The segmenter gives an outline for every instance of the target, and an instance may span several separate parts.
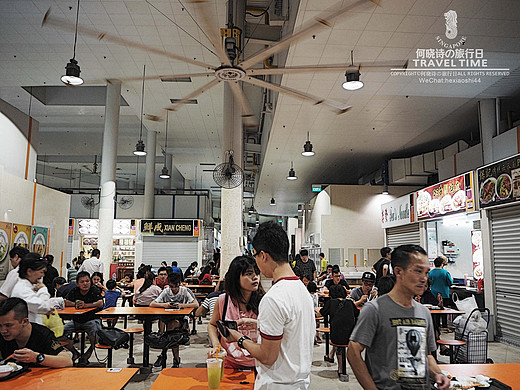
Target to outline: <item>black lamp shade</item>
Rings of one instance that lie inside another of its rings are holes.
[[[308,156],[312,156],[316,153],[314,152],[313,151],[313,146],[309,140],[308,139],[304,145],[304,150],[302,153],[302,155],[307,157]]]
[[[167,167],[165,166],[163,166],[162,171],[160,175],[160,178],[163,179],[170,179],[171,176],[170,175]]]
[[[135,155],[140,156],[144,156],[146,155],[145,146],[144,142],[141,140],[139,140],[136,145],[136,147],[133,153]]]
[[[290,168],[289,173],[287,177],[287,180],[297,180],[297,177],[293,168]]]
[[[66,68],[66,74],[61,77],[61,81],[65,84],[74,86],[83,84],[83,80],[80,76],[80,71],[81,73],[80,67],[75,59],[70,59],[70,62],[66,64],[65,70]]]

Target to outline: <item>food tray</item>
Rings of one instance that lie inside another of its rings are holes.
[[[8,375],[0,378],[0,382],[8,380],[22,374],[22,373],[30,371],[28,366],[18,366],[21,367],[21,368],[15,371],[13,371]]]

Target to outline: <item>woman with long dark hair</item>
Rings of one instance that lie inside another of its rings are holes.
[[[212,343],[213,347],[208,353],[208,357],[213,357],[220,344],[227,352],[225,363],[225,368],[244,369],[252,369],[255,365],[255,359],[249,356],[245,356],[242,349],[238,348],[236,343],[229,343],[221,336],[219,341],[219,335],[216,324],[218,320],[227,321],[238,321],[239,319],[246,318],[256,319],[258,314],[258,309],[260,301],[264,293],[259,280],[260,271],[257,266],[255,261],[252,257],[246,256],[237,256],[231,263],[225,277],[225,293],[220,295],[213,311],[212,317],[208,326],[208,334]],[[256,327],[252,330],[246,329],[238,329],[242,334],[246,335],[256,342],[257,338],[257,332]]]
[[[50,301],[50,295],[46,286],[42,283],[42,279],[45,273],[48,262],[37,253],[27,253],[22,259],[19,264],[19,280],[12,290],[11,297],[17,297],[22,299],[27,303],[29,312],[29,321],[43,325],[43,314],[50,314],[52,310],[52,305]]]
[[[136,292],[134,298],[136,307],[146,307],[159,296],[162,291],[162,289],[156,285],[156,280],[155,275],[151,272],[147,272],[144,278],[144,282],[140,288]]]

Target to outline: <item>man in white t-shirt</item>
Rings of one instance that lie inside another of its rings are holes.
[[[104,270],[103,262],[99,259],[100,257],[100,250],[98,249],[93,249],[91,256],[93,256],[91,258],[84,260],[78,271],[78,273],[83,271],[88,272],[91,277],[94,272],[100,272],[102,275]]]
[[[23,256],[30,252],[25,248],[20,246],[16,246],[9,251],[10,258],[11,264],[13,269],[8,273],[4,282],[0,288],[0,302],[10,297],[15,284],[17,283],[19,276],[18,270],[18,266]]]
[[[256,360],[257,376],[255,380],[255,389],[307,389],[310,384],[310,374],[312,362],[315,331],[315,318],[313,301],[305,286],[293,272],[288,259],[289,245],[287,234],[279,224],[272,222],[267,222],[260,225],[257,233],[253,240],[254,254],[258,266],[263,275],[273,279],[274,283],[260,302],[257,323],[259,333],[258,344],[240,333],[230,329],[229,342],[236,341],[239,347],[247,350]],[[253,325],[251,319],[242,319],[237,322],[239,326],[245,327]]]

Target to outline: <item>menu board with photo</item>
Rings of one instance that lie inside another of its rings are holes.
[[[10,223],[0,222],[0,280],[5,280],[5,278],[10,269],[10,265],[8,253],[10,249],[12,224]]]
[[[472,187],[473,177],[473,173],[469,172],[426,188],[417,192],[416,201],[416,207],[418,220],[428,219],[461,212],[470,211],[475,210],[474,197],[474,192]]]
[[[31,251],[38,253],[42,256],[46,255],[47,248],[48,228],[33,226],[31,234]]]
[[[495,205],[518,201],[520,200],[520,154],[480,168],[477,171],[480,207],[484,208]]]
[[[14,246],[21,246],[29,250],[30,250],[31,236],[31,226],[18,224],[12,224],[12,230],[11,241]]]

